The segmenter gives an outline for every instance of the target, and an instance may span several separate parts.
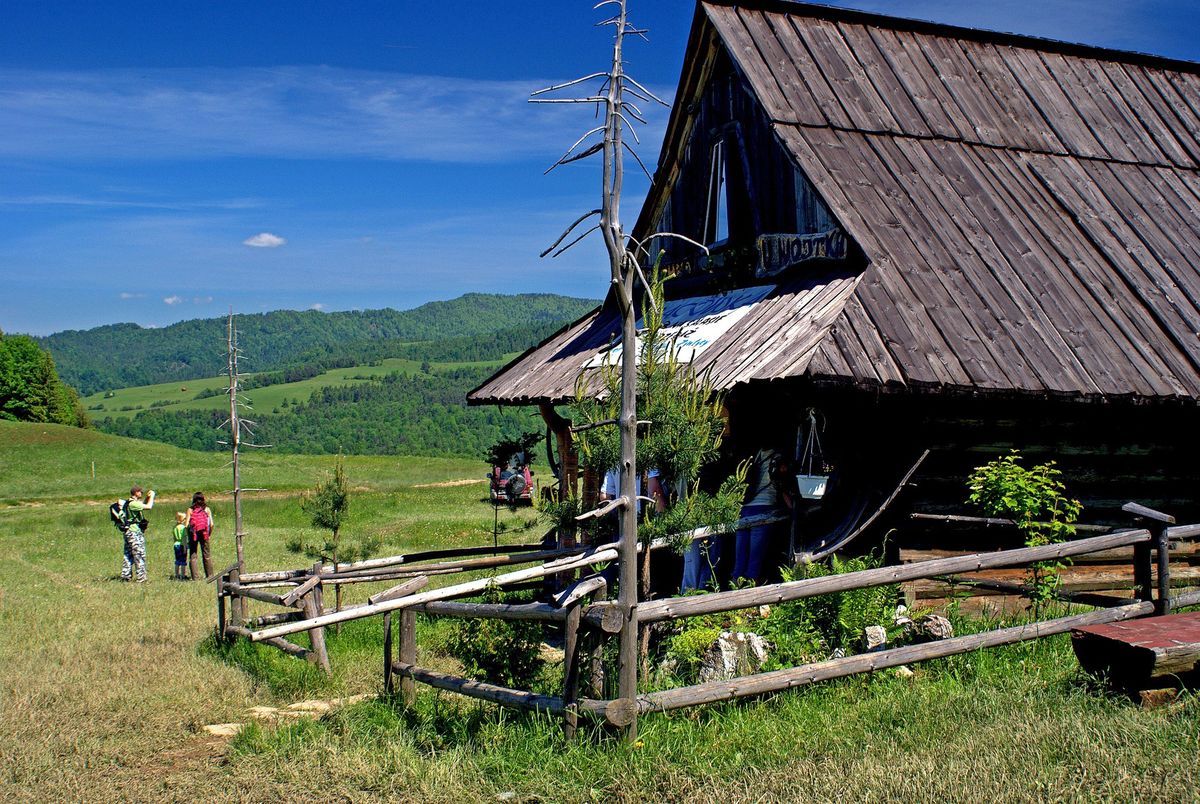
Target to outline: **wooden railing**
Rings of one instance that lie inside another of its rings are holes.
[[[736,590],[648,601],[638,604],[638,622],[644,624],[779,604],[814,596],[990,569],[1021,566],[1133,547],[1134,597],[1092,596],[1085,601],[1092,611],[929,643],[887,649],[775,671],[641,694],[634,699],[604,699],[599,676],[580,680],[581,659],[590,652],[595,670],[605,641],[622,628],[621,610],[606,599],[607,584],[594,565],[617,560],[615,544],[551,551],[529,544],[497,556],[481,556],[479,551],[435,551],[341,566],[237,576],[228,570],[217,580],[221,633],[266,642],[298,656],[306,651],[283,637],[303,630],[317,636],[327,624],[383,614],[385,625],[384,660],[385,687],[392,690],[398,677],[401,697],[411,701],[417,682],[512,707],[540,710],[562,717],[567,734],[574,734],[580,712],[625,726],[640,713],[661,711],[774,692],[820,681],[1063,633],[1078,627],[1164,613],[1178,607],[1200,604],[1200,591],[1170,595],[1169,543],[1200,536],[1200,525],[1173,526],[1173,518],[1131,503],[1124,509],[1144,522],[1146,527],[1042,546],[958,556]],[[562,694],[550,695],[468,679],[417,664],[416,614],[430,616],[535,621],[563,631],[564,647]],[[524,604],[473,603],[456,600],[496,586],[510,588],[554,574],[580,571],[586,575],[548,602]],[[405,582],[337,613],[321,610],[320,589],[326,583],[376,581],[401,578]],[[225,623],[223,596],[250,598],[300,610],[267,615],[246,623]],[[430,574],[464,572],[537,561],[535,566],[422,591]],[[266,586],[292,586],[292,593],[280,595],[264,591]],[[691,538],[705,538],[709,533],[696,530]],[[666,541],[651,543],[651,550],[665,545]],[[762,517],[739,524],[758,524]]]
[[[638,605],[638,623],[651,623],[777,604],[814,596],[947,575],[1074,557],[1130,546],[1134,546],[1134,574],[1138,581],[1133,598],[1103,598],[1104,604],[1093,611],[922,644],[887,649],[775,671],[641,694],[634,700],[613,700],[579,695],[578,679],[574,677],[582,649],[597,652],[602,639],[620,631],[619,609],[611,602],[596,602],[584,607],[576,624],[572,611],[533,606],[522,609],[522,617],[564,624],[567,648],[562,696],[540,694],[458,677],[415,664],[415,632],[410,626],[402,629],[399,659],[392,661],[389,645],[385,661],[389,675],[402,677],[401,691],[410,698],[414,681],[512,707],[540,710],[563,717],[569,734],[574,731],[577,714],[586,713],[616,725],[625,725],[636,715],[771,693],[811,683],[1064,633],[1079,627],[1141,617],[1200,602],[1200,590],[1170,597],[1169,541],[1200,536],[1200,525],[1169,527],[1169,519],[1150,519],[1152,526],[1057,544],[954,557],[901,566],[892,566],[737,590],[648,601]],[[483,611],[464,608],[427,612],[453,616],[488,616],[515,618],[501,608]],[[1142,516],[1158,513],[1137,507],[1128,510]],[[405,617],[416,617],[407,608]]]

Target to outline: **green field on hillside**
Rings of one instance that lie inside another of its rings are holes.
[[[1200,784],[1200,696],[1185,691],[1173,705],[1148,710],[1110,693],[1080,673],[1067,635],[915,665],[911,678],[883,671],[750,701],[641,718],[639,741],[630,746],[589,725],[569,744],[557,719],[520,714],[421,686],[412,709],[382,693],[380,617],[349,622],[341,634],[327,631],[333,678],[266,646],[221,647],[214,641],[215,599],[212,585],[173,581],[168,519],[196,487],[213,493],[215,566],[228,566],[233,558],[226,458],[69,428],[0,422],[0,629],[0,801],[353,801],[357,802],[614,801],[742,802],[755,801],[1192,801]],[[482,464],[471,460],[347,456],[346,469],[353,494],[344,536],[379,535],[387,555],[431,547],[490,545],[495,520],[504,544],[534,541],[543,529],[530,508],[494,510],[483,498]],[[283,569],[312,563],[284,548],[293,536],[316,537],[298,504],[299,493],[332,465],[332,457],[253,453],[245,459],[245,484],[270,488],[244,502],[248,569]],[[148,533],[149,582],[139,585],[118,582],[122,538],[108,521],[105,502],[127,491],[132,481],[162,490]],[[418,663],[455,671],[457,661],[445,650],[451,624],[420,618]],[[253,709],[353,695],[366,698],[326,714],[258,721]],[[211,736],[205,725],[246,724],[233,739]],[[534,684],[555,684],[562,668],[552,660]],[[951,613],[960,632],[992,626]],[[347,602],[359,602],[381,586],[352,586]]]
[[[196,452],[154,442],[135,440],[57,425],[22,424],[0,420],[0,442],[5,445],[0,465],[0,506],[68,500],[104,500],[127,494],[133,482],[178,498],[197,489],[220,490],[231,488],[228,453]],[[377,493],[415,484],[448,482],[479,478],[481,499],[487,467],[481,460],[400,456],[345,456],[347,470],[357,486]],[[243,484],[248,488],[266,488],[268,492],[291,491],[311,487],[319,476],[333,466],[335,455],[286,455],[266,450],[248,450],[242,459]]]
[[[96,393],[84,398],[83,403],[92,419],[114,418],[127,419],[152,408],[170,411],[200,410],[204,411],[228,409],[228,398],[224,394],[195,399],[200,392],[222,391],[228,388],[227,377],[213,377],[196,380],[131,387]],[[281,407],[285,399],[294,403],[308,400],[312,393],[326,387],[360,385],[396,372],[411,374],[420,370],[423,361],[389,358],[374,363],[333,369],[303,381],[271,385],[246,391],[243,396],[256,412],[287,413],[287,407]],[[463,368],[498,368],[515,354],[501,360],[470,362],[447,362],[430,364],[434,370],[442,371]]]

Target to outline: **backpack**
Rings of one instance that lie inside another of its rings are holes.
[[[132,525],[138,525],[144,533],[148,528],[148,523],[144,515],[139,512],[131,512],[128,507],[128,500],[122,499],[115,502],[109,506],[110,519],[116,528],[123,533]]]
[[[126,500],[122,499],[115,502],[109,506],[110,519],[118,530],[124,532],[127,526],[127,515]]]
[[[195,538],[204,538],[208,537],[209,523],[207,512],[201,508],[191,508],[189,514],[188,531]]]

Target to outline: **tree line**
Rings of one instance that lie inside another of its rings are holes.
[[[314,392],[309,399],[289,407],[285,413],[256,412],[255,441],[286,453],[333,454],[342,451],[352,454],[380,454],[479,457],[497,440],[515,437],[541,426],[533,411],[466,406],[465,394],[488,377],[492,369],[477,367],[444,370],[435,369],[409,374],[395,372],[371,381],[348,386],[329,386]],[[149,410],[130,419],[107,418],[98,422],[98,428],[114,434],[157,441],[195,450],[220,450],[218,429],[227,417],[219,411],[167,411]]]
[[[87,415],[75,390],[60,380],[52,355],[40,348],[32,337],[21,335],[5,335],[0,331],[0,418],[17,421],[54,423],[83,427],[88,425]]]
[[[528,347],[530,329],[552,330],[592,309],[594,301],[548,294],[501,295],[497,294],[468,294],[453,300],[430,303],[405,312],[391,309],[326,313],[315,311],[285,311],[237,316],[241,345],[256,370],[275,371],[299,363],[327,360],[351,361],[346,366],[382,357],[406,356],[397,352],[406,344],[423,359],[438,361],[457,349],[455,359],[476,360],[492,358],[471,355],[472,349],[487,346],[486,339],[469,345],[469,338],[503,331],[508,352],[518,340]],[[53,354],[63,380],[87,395],[98,391],[216,376],[224,370],[224,318],[190,320],[158,329],[146,329],[132,323],[61,332],[38,340]],[[442,341],[446,333],[454,333],[455,346],[433,347],[428,342]],[[490,347],[492,355],[502,346],[498,343]],[[432,354],[430,348],[443,349]]]

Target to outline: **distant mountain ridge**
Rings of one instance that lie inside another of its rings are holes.
[[[310,354],[336,355],[341,350],[353,351],[365,344],[380,341],[408,342],[445,340],[529,327],[544,333],[548,325],[576,319],[597,305],[598,301],[550,294],[511,295],[470,293],[449,301],[431,302],[409,310],[389,309],[331,312],[285,310],[253,314],[234,314],[247,371],[268,371],[284,368]],[[134,324],[109,325],[87,330],[68,330],[37,339],[53,356],[62,379],[85,395],[108,389],[210,377],[221,373],[225,367],[225,318],[193,319],[153,330]]]

